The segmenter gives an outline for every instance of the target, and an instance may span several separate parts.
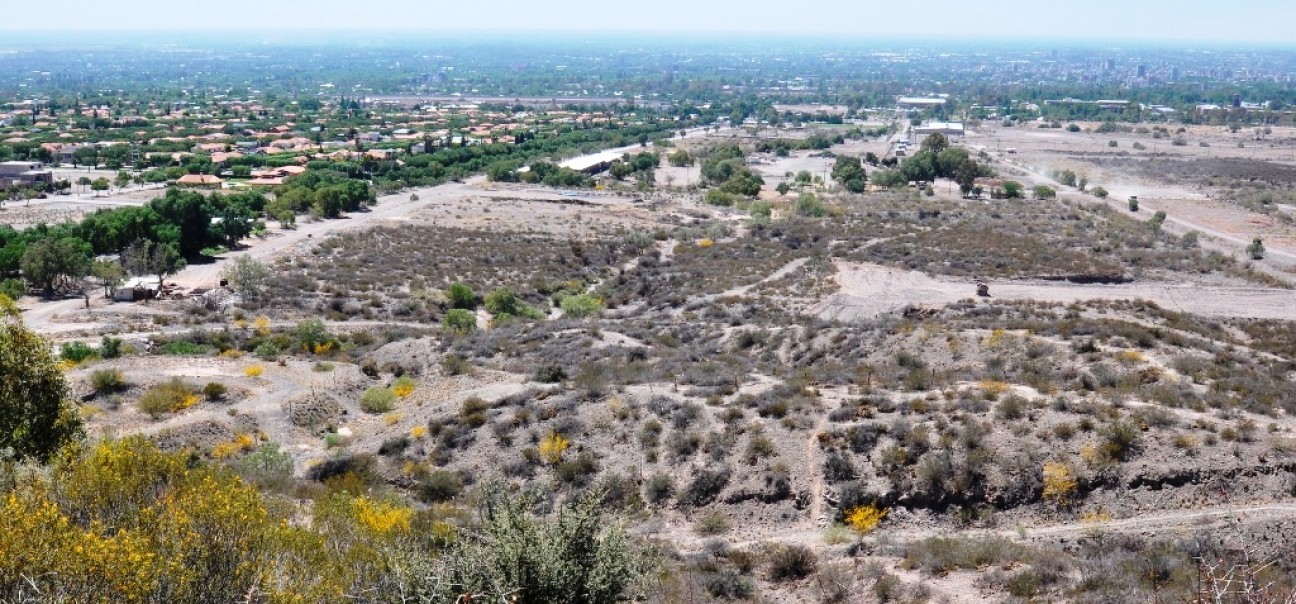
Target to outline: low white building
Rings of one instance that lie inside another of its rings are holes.
[[[918,126],[913,129],[915,134],[921,136],[925,136],[933,134],[942,134],[948,137],[961,137],[965,135],[965,127],[963,123],[959,122],[931,122],[922,126]]]

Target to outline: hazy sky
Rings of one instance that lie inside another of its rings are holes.
[[[194,3],[172,0],[60,0],[52,10],[8,10],[0,30],[129,29],[133,30],[256,29],[546,30],[688,32],[782,32],[792,34],[833,33],[909,36],[1007,37],[1280,42],[1296,43],[1296,0],[944,0],[651,0],[647,2],[571,0],[386,0],[371,2],[352,0],[225,0],[215,3]]]

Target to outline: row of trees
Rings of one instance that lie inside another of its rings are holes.
[[[11,278],[20,274],[33,286],[48,296],[63,290],[81,290],[81,278],[94,275],[108,285],[123,273],[164,277],[183,267],[184,259],[198,257],[205,248],[216,246],[232,247],[259,227],[258,217],[266,205],[266,198],[259,193],[217,194],[205,195],[170,188],[165,195],[143,206],[99,211],[84,218],[81,222],[38,226],[22,231],[0,226],[0,278]],[[93,262],[93,258],[102,255],[120,255],[121,262]]]

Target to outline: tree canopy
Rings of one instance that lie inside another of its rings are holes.
[[[23,325],[7,297],[0,296],[0,459],[7,456],[45,460],[64,445],[80,437],[81,423],[75,405],[71,402],[69,386],[52,353],[49,343]]]

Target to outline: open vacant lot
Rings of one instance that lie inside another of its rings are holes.
[[[94,434],[146,433],[164,448],[220,460],[239,460],[262,442],[279,444],[294,463],[275,488],[333,488],[320,472],[344,466],[352,481],[392,488],[433,505],[460,500],[472,485],[501,481],[553,504],[598,487],[634,534],[659,544],[675,579],[652,586],[655,598],[696,591],[720,599],[755,593],[771,601],[815,602],[829,579],[868,602],[881,584],[918,600],[961,602],[1066,595],[1079,601],[1143,599],[1186,586],[1195,567],[1182,542],[1224,553],[1245,545],[1269,556],[1290,545],[1274,536],[1296,523],[1289,496],[1296,481],[1296,322],[1296,292],[1227,250],[1145,222],[1150,207],[1195,219],[1209,208],[1245,217],[1253,210],[1212,200],[1209,180],[1158,185],[1158,167],[1123,184],[1119,158],[1095,159],[1013,131],[1020,152],[994,166],[1043,183],[1057,166],[1085,166],[1111,190],[1139,190],[1149,203],[1140,215],[1075,191],[1056,201],[962,200],[942,185],[930,196],[911,190],[856,195],[804,186],[823,211],[798,211],[798,195],[773,192],[778,174],[832,163],[805,150],[753,165],[766,174],[765,202],[713,207],[678,181],[647,191],[561,189],[475,180],[385,197],[369,212],[272,233],[243,252],[270,265],[274,276],[261,299],[232,305],[172,300],[135,304],[25,301],[28,323],[66,343],[124,338],[124,357],[83,362],[69,371]],[[187,268],[174,281],[211,286],[227,261]],[[1231,180],[1252,178],[1231,160],[1196,158]],[[793,555],[814,568],[799,578],[781,574]],[[1159,551],[1157,580],[1149,580],[1147,551]]]

